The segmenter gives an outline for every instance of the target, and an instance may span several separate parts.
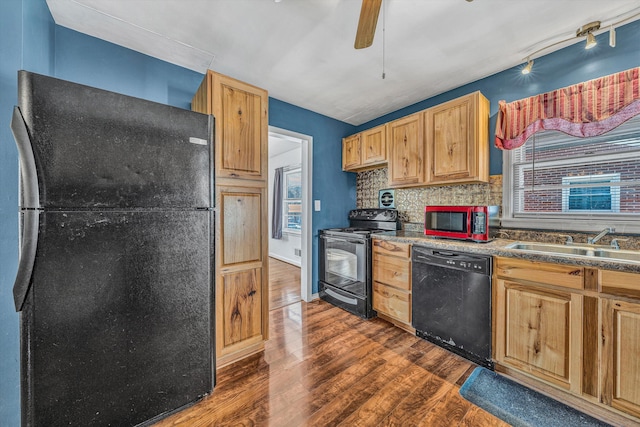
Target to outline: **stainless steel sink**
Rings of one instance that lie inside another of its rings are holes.
[[[620,250],[601,248],[595,249],[595,256],[597,257],[614,259],[627,261],[640,262],[640,251],[626,250]]]
[[[532,242],[516,242],[506,246],[506,248],[511,249],[521,250],[541,253],[589,257],[636,262],[640,262],[640,251],[620,250],[591,246],[578,246],[540,243]]]

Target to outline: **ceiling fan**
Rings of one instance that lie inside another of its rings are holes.
[[[362,4],[360,14],[354,47],[358,49],[366,48],[372,45],[375,33],[379,13],[382,2],[382,0],[362,0]]]

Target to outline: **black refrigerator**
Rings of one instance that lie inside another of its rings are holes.
[[[18,71],[19,105],[14,109],[11,127],[19,150],[21,177],[21,252],[14,292],[16,310],[20,311],[22,424],[28,426],[120,426],[147,425],[191,404],[211,392],[214,384],[213,243],[213,117],[24,71]]]

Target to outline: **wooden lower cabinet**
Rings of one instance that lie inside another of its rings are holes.
[[[602,298],[603,328],[602,326],[603,341],[602,402],[614,408],[640,417],[640,302],[631,302],[606,298]]]
[[[372,252],[373,300],[373,308],[377,311],[378,316],[392,322],[402,328],[414,332],[411,326],[411,272],[410,245],[401,243],[374,239]]]
[[[496,295],[496,333],[495,356],[496,361],[515,368],[568,390],[580,392],[581,368],[582,306],[582,296],[571,292],[499,278],[494,284]]]
[[[639,297],[640,283],[640,274],[602,270],[601,275],[602,289],[611,295],[601,298],[602,320],[602,394],[601,399],[603,403],[621,411],[640,417],[640,301]]]
[[[496,370],[505,373],[530,386],[615,425],[640,425],[640,274],[568,265],[538,262],[519,259],[496,257],[494,261],[493,294],[493,342]]]
[[[373,287],[373,308],[380,314],[386,315],[398,320],[409,325],[411,321],[411,300],[410,293],[406,291],[382,284],[374,280]]]
[[[262,271],[261,267],[251,269],[225,273],[221,275],[222,281],[221,292],[218,296],[222,304],[220,308],[223,314],[221,318],[222,322],[221,329],[223,333],[221,337],[223,342],[223,348],[227,350],[238,344],[245,345],[249,342],[257,342],[262,341],[262,298],[263,294]]]
[[[266,191],[263,185],[259,182],[218,180],[216,188],[216,203],[218,215],[216,219],[216,344],[217,366],[223,366],[247,355],[264,349],[264,342],[268,337],[267,246],[266,235]]]

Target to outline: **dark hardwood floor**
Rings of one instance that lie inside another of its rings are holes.
[[[195,405],[160,422],[155,427],[178,426],[454,426],[508,426],[501,421],[463,399],[458,392],[461,385],[476,365],[399,329],[380,319],[363,320],[323,301],[316,300],[310,303],[298,302],[270,311],[270,340],[266,343],[265,351],[219,370],[214,392]]]
[[[301,268],[271,257],[269,259],[269,306],[270,310],[278,308],[301,301]]]

